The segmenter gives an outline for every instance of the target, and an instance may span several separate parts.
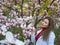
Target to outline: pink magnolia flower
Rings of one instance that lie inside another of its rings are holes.
[[[12,24],[13,26],[13,24],[12,20],[8,19],[6,22],[7,29],[8,27],[9,29]]]
[[[40,5],[44,4],[43,0],[42,2],[41,0]]]
[[[25,22],[25,24],[28,20],[26,16],[23,16],[23,22]]]
[[[3,24],[0,23],[0,28]]]
[[[14,21],[13,26],[18,27],[19,27],[19,25],[16,21],[15,23]]]
[[[44,9],[44,15],[47,15],[48,14],[46,9],[45,11]]]
[[[11,10],[9,14],[12,18],[14,16],[15,17],[19,14],[15,11],[13,10]]]
[[[40,13],[37,17],[39,18],[37,19],[41,19],[42,17],[42,15]]]
[[[12,7],[14,10],[18,8],[17,7],[16,5],[12,5],[14,6]]]
[[[4,10],[0,9],[0,13],[4,12],[2,11]]]
[[[7,17],[3,16],[0,16],[0,18],[2,21],[6,21]]]
[[[0,4],[4,3],[3,2],[3,0],[0,0]]]
[[[12,23],[12,20],[10,18],[6,21],[9,23]]]
[[[2,3],[3,1],[4,0],[0,0]]]
[[[9,14],[10,17],[13,17],[13,10],[11,10]]]
[[[2,5],[1,9],[4,10],[4,7]]]
[[[10,1],[9,3],[8,1],[6,4],[7,7],[10,7],[11,5]]]
[[[23,32],[23,34],[25,37],[29,34],[27,32]]]
[[[11,24],[12,23],[6,23],[6,25],[8,28]]]
[[[58,18],[57,19],[60,23],[60,18]]]
[[[60,7],[59,10],[58,8],[56,12],[59,13],[60,13]]]
[[[52,5],[50,6],[49,4],[48,7],[49,9],[53,9],[55,7]]]
[[[16,34],[15,33],[14,38],[18,39],[19,38],[19,34]]]
[[[19,14],[15,11],[13,11],[13,15],[16,16]]]
[[[57,6],[58,4],[57,0],[56,2],[55,0],[53,3],[54,6]]]
[[[40,8],[41,6],[40,5],[36,5],[35,8]]]
[[[58,11],[56,11],[59,16],[60,16],[60,8],[58,9],[56,10]]]

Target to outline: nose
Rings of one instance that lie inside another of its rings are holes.
[[[44,22],[42,22],[42,25],[44,25]]]

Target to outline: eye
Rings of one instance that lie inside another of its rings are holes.
[[[45,23],[47,24],[46,20]]]

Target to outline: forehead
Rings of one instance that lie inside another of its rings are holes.
[[[49,22],[49,20],[48,19],[44,19],[44,21]]]

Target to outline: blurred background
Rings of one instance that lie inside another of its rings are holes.
[[[7,26],[8,31],[10,31],[15,35],[16,35],[18,39],[23,41],[27,39],[30,39],[31,32],[29,31],[33,30],[37,30],[36,31],[40,29],[40,23],[41,19],[45,16],[49,16],[53,18],[54,19],[55,29],[54,31],[56,35],[55,44],[56,45],[60,45],[60,0],[0,0],[0,28],[3,24]],[[1,28],[0,30],[0,40],[6,39],[4,38],[6,37],[1,34]]]

